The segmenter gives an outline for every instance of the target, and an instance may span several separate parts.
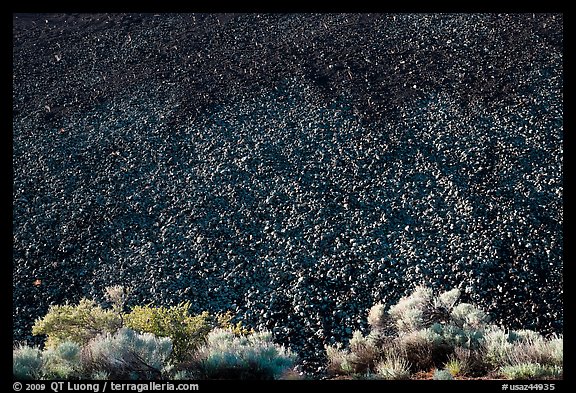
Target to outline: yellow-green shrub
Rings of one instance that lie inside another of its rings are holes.
[[[36,320],[31,331],[35,335],[47,335],[46,347],[51,348],[56,348],[61,342],[70,341],[80,344],[85,344],[91,339],[102,333],[112,333],[122,326],[122,321],[120,315],[110,310],[105,310],[100,307],[92,300],[82,299],[78,305],[58,305],[50,306],[48,313],[42,318]]]
[[[246,336],[255,333],[254,329],[249,329],[244,326],[240,321],[233,323],[232,321],[234,317],[233,313],[230,311],[225,311],[227,312],[216,314],[216,321],[217,327],[230,331],[237,336]]]
[[[176,306],[168,307],[138,306],[134,307],[130,313],[124,314],[124,322],[126,327],[144,333],[144,332],[151,333],[160,337],[168,337],[172,340],[173,346],[173,350],[172,357],[175,361],[180,362],[187,360],[200,345],[204,344],[207,336],[210,331],[214,326],[214,321],[207,312],[194,316],[189,314],[190,302],[184,302]]]

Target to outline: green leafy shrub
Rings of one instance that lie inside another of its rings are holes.
[[[465,373],[466,367],[465,363],[460,360],[459,358],[454,355],[452,355],[445,364],[444,369],[450,372],[450,374],[454,377],[462,375],[466,374]]]
[[[273,342],[271,332],[260,332],[239,336],[226,329],[216,328],[208,334],[206,344],[198,349],[196,361],[204,377],[208,379],[249,379],[262,380],[277,379],[294,364],[295,356],[288,350]]]
[[[128,328],[122,328],[113,334],[107,333],[93,338],[84,348],[82,352],[82,361],[90,375],[107,375],[113,379],[156,379],[162,377],[162,372],[172,351],[172,341],[166,337],[157,337],[150,333],[144,333],[140,334]]]
[[[33,329],[34,334],[47,336],[45,351],[25,346],[14,348],[13,374],[20,379],[30,378],[69,379],[81,378],[98,379],[148,379],[166,376],[186,378],[217,374],[225,368],[225,363],[219,371],[211,372],[210,364],[217,364],[217,356],[209,350],[216,345],[217,340],[207,347],[208,334],[215,328],[233,337],[228,355],[243,364],[242,377],[252,375],[259,378],[277,377],[280,370],[294,359],[293,354],[272,343],[270,334],[258,333],[244,327],[241,322],[233,322],[234,316],[230,311],[212,317],[206,312],[194,316],[189,314],[189,302],[170,307],[137,306],[128,312],[124,312],[128,293],[122,286],[107,287],[105,295],[111,308],[107,310],[100,307],[94,301],[83,299],[76,305],[51,306],[47,314],[35,322]],[[201,362],[206,368],[199,367],[197,350],[204,347],[206,357]],[[189,370],[185,367],[196,364]]]
[[[151,333],[159,337],[169,337],[173,345],[173,353],[172,357],[175,362],[183,362],[189,359],[193,355],[195,350],[204,343],[208,334],[214,326],[214,321],[207,312],[194,316],[190,315],[188,311],[190,306],[189,301],[176,306],[168,307],[137,306],[133,308],[131,312],[124,315],[124,322],[126,327],[141,332]]]
[[[82,366],[80,354],[81,350],[80,345],[74,342],[67,341],[59,343],[55,348],[49,348],[43,351],[43,374],[46,379],[66,379],[81,378],[82,374]]]
[[[229,311],[222,313],[216,315],[216,326],[226,330],[230,330],[234,334],[238,336],[244,335],[245,336],[251,334],[255,332],[253,329],[249,329],[244,326],[240,321],[233,323],[234,315]]]
[[[40,379],[42,376],[42,353],[39,348],[22,345],[13,349],[13,375],[15,379],[25,380],[32,379]]]
[[[105,310],[100,307],[92,300],[82,299],[78,305],[60,305],[50,306],[48,313],[42,318],[35,321],[32,330],[33,335],[47,335],[46,347],[51,348],[56,348],[61,342],[71,341],[80,344],[85,344],[91,339],[102,333],[110,333],[115,331],[122,326],[122,322],[121,317],[116,313],[109,310]]]

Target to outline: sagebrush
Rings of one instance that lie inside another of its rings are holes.
[[[291,351],[273,342],[272,335],[268,332],[256,332],[245,335],[238,335],[227,329],[217,328],[209,333],[206,344],[198,350],[196,361],[196,365],[207,379],[258,379],[262,380],[277,379],[294,364],[295,356]]]
[[[546,339],[538,333],[530,330],[507,331],[490,323],[490,316],[475,305],[460,301],[460,291],[456,288],[436,295],[430,288],[419,286],[411,293],[387,309],[381,302],[373,306],[367,316],[370,332],[367,336],[355,331],[347,346],[338,344],[326,347],[329,375],[341,374],[369,378],[378,373],[385,378],[405,377],[405,373],[437,370],[436,380],[467,376],[534,377],[554,378],[562,375],[563,361],[563,340],[561,335]]]

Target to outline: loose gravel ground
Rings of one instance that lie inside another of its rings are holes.
[[[190,299],[194,312],[232,310],[249,326],[273,331],[276,340],[300,353],[304,370],[316,370],[323,362],[323,345],[347,340],[354,329],[366,329],[366,310],[378,300],[390,305],[421,283],[440,289],[459,286],[467,299],[483,307],[499,324],[549,333],[563,331],[563,18],[556,14],[158,14],[14,14],[13,19],[13,305],[14,341],[39,342],[31,334],[32,321],[46,313],[48,306],[91,296],[103,302],[103,287],[116,284],[132,288],[132,304],[172,305]]]

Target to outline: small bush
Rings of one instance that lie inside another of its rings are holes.
[[[272,335],[268,332],[253,333],[246,336],[238,336],[228,330],[217,328],[209,333],[206,345],[198,349],[197,362],[205,378],[210,379],[277,379],[293,365],[295,357],[290,351],[272,342]]]
[[[348,358],[347,362],[351,367],[352,372],[356,374],[363,374],[368,372],[373,369],[375,365],[375,361],[379,354],[379,350],[375,346],[373,342],[368,337],[364,337],[360,331],[355,331],[349,343],[351,354]]]
[[[434,306],[437,308],[443,308],[447,310],[452,310],[457,303],[460,297],[461,293],[458,288],[454,288],[454,289],[446,291],[437,296],[434,302]]]
[[[511,354],[512,362],[521,363],[535,363],[554,366],[563,366],[563,340],[562,336],[549,339],[544,338],[541,334],[533,331],[523,331],[528,333],[515,344],[513,353]]]
[[[479,330],[464,328],[451,324],[435,324],[429,329],[439,336],[436,340],[437,341],[444,344],[452,349],[459,347],[474,349],[477,349],[481,347],[483,343],[484,334],[482,330]]]
[[[372,331],[385,328],[387,325],[388,319],[388,315],[385,306],[381,303],[377,303],[376,305],[372,306],[369,312],[368,316],[367,321],[370,326]]]
[[[326,348],[329,362],[328,369],[330,373],[336,374],[341,373],[364,376],[372,374],[380,369],[393,368],[392,359],[387,362],[386,353],[388,347],[395,346],[404,354],[402,358],[409,364],[412,372],[439,369],[450,373],[454,376],[461,375],[480,376],[496,372],[504,367],[531,364],[541,365],[549,375],[557,375],[562,372],[563,362],[563,341],[561,336],[546,340],[536,332],[525,330],[506,332],[490,324],[490,318],[484,311],[469,303],[459,303],[460,291],[455,289],[434,295],[431,289],[418,286],[413,293],[401,299],[386,312],[383,304],[379,303],[373,306],[368,313],[368,322],[371,328],[370,333],[365,337],[359,332],[355,332],[347,349],[340,344]]]
[[[520,363],[518,364],[505,366],[500,369],[501,374],[508,379],[518,380],[541,379],[561,379],[563,375],[563,371],[562,367],[553,365],[542,365],[538,363]]]
[[[452,352],[452,349],[444,343],[442,336],[430,329],[423,329],[421,330],[400,336],[396,341],[399,346],[406,354],[408,360],[412,366],[412,371],[425,371],[430,369],[446,362],[449,356]]]
[[[453,354],[445,365],[445,368],[449,370],[454,376],[461,376],[465,375],[474,376],[481,376],[486,374],[489,370],[489,368],[484,360],[483,348],[475,349],[460,347],[456,347]]]
[[[13,375],[15,379],[25,380],[32,379],[40,379],[42,375],[42,352],[38,348],[22,345],[13,349]]]
[[[355,373],[353,367],[350,361],[350,351],[342,349],[342,344],[337,344],[332,346],[328,345],[325,346],[328,362],[327,369],[327,373],[330,375],[351,374]]]
[[[122,286],[116,285],[118,286],[109,286],[105,288],[104,294],[106,299],[111,305],[113,310],[118,314],[123,313],[127,300],[129,293],[130,295],[130,290]]]
[[[190,315],[188,311],[190,306],[189,301],[176,306],[168,307],[137,306],[129,313],[124,315],[124,322],[126,327],[144,333],[150,333],[160,337],[169,337],[173,344],[173,352],[172,359],[176,362],[183,362],[191,358],[195,350],[204,343],[209,332],[214,326],[214,322],[207,312],[204,312],[199,315],[195,316]]]
[[[82,351],[82,359],[90,374],[98,373],[105,374],[114,379],[156,379],[160,377],[172,350],[172,344],[170,339],[165,337],[157,337],[149,333],[139,334],[130,329],[122,328],[114,334],[103,334],[91,340]]]
[[[538,365],[542,368],[550,367],[554,370],[563,368],[563,340],[562,336],[546,339],[538,333],[533,331],[525,330],[505,332],[501,329],[497,328],[493,328],[486,333],[486,338],[484,342],[484,347],[485,361],[495,369],[508,370],[507,366],[511,368],[510,374],[521,370],[539,370],[533,365]]]
[[[400,333],[408,333],[425,328],[424,311],[429,308],[432,303],[432,290],[424,287],[417,287],[411,295],[401,298],[397,304],[390,307],[389,311],[388,311],[392,319],[396,321],[396,327]]]
[[[515,336],[507,334],[505,331],[499,328],[494,327],[485,331],[484,344],[484,357],[486,363],[494,368],[506,363],[509,354],[512,349]]]
[[[248,329],[239,321],[235,323],[232,322],[234,316],[231,311],[226,311],[228,312],[218,314],[216,317],[216,326],[223,329],[231,331],[235,335],[239,336],[243,335],[246,336],[255,332],[253,329]]]
[[[100,370],[99,371],[95,371],[90,375],[90,379],[95,380],[109,380],[110,378],[110,374],[104,371]]]
[[[489,323],[489,316],[483,311],[477,307],[468,303],[460,303],[451,310],[451,320],[454,325],[464,330],[482,330]]]
[[[368,319],[368,323],[371,329],[368,338],[377,346],[385,345],[389,341],[388,337],[394,336],[397,332],[396,322],[389,314],[382,303],[378,303],[369,309]]]
[[[444,369],[438,370],[440,369],[436,369],[434,372],[433,376],[433,380],[452,380],[454,379],[453,376],[450,371]]]
[[[69,305],[61,305],[51,306],[48,312],[43,318],[36,320],[31,331],[35,335],[47,335],[46,347],[51,348],[56,348],[61,342],[71,341],[80,344],[85,344],[93,338],[102,333],[112,333],[121,327],[122,322],[120,316],[112,311],[102,309],[93,300],[82,299],[77,306]]]
[[[563,366],[563,362],[564,358],[563,353],[563,336],[562,335],[556,336],[548,340],[545,351],[550,360],[550,363],[554,365]]]
[[[464,375],[466,370],[466,364],[463,362],[458,358],[453,355],[448,360],[445,364],[444,369],[450,372],[450,374],[454,377]]]
[[[454,326],[462,330],[466,333],[473,330],[480,331],[486,326],[489,321],[488,315],[477,307],[467,303],[456,304],[460,296],[460,290],[454,289],[435,296],[430,288],[418,287],[411,295],[401,298],[397,304],[390,307],[388,313],[395,322],[399,334],[404,334],[438,325]],[[372,317],[378,327],[384,319],[381,314],[382,308],[375,308]]]
[[[370,373],[374,370],[375,362],[380,356],[380,351],[370,336],[366,337],[359,331],[355,331],[349,342],[349,349],[342,349],[342,345],[338,344],[334,346],[326,346],[328,361],[328,374],[337,375],[343,374],[348,375],[362,375]]]
[[[185,370],[178,370],[172,375],[171,379],[174,380],[189,380],[196,379],[196,377],[192,372]]]
[[[45,378],[50,379],[66,379],[81,378],[82,374],[82,367],[80,354],[81,348],[79,344],[69,341],[60,343],[54,348],[49,348],[43,352],[43,373]]]
[[[410,375],[410,364],[403,353],[396,349],[392,349],[387,350],[383,359],[376,364],[376,371],[379,377],[388,380],[400,380],[409,379]]]

